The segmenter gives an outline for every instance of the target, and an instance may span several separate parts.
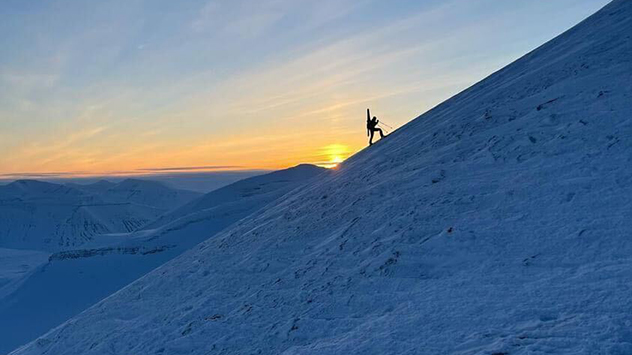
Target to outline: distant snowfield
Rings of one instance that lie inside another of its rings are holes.
[[[186,213],[174,212],[160,219],[161,223],[147,229],[126,233],[97,235],[75,249],[67,249],[51,253],[44,252],[0,249],[0,343],[0,355],[5,353],[31,340],[116,291],[153,269],[210,237],[236,221],[254,212],[283,195],[325,172],[326,169],[308,165],[301,166],[243,180],[195,199],[186,206]],[[143,182],[143,194],[134,193],[132,197],[156,204],[163,199],[148,192],[148,183]],[[113,183],[100,182],[86,186],[71,186],[75,188],[88,190],[93,193],[113,189]],[[114,191],[122,199],[128,195],[118,191],[139,191],[139,187],[125,186]],[[162,187],[155,190],[161,193]]]
[[[573,29],[418,118],[379,143],[344,162],[335,174],[295,191],[167,263],[12,354],[18,355],[155,354],[512,354],[632,354],[632,150],[632,0],[617,0]]]

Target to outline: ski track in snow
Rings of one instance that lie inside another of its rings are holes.
[[[337,173],[295,193],[157,269],[13,354],[17,355],[54,354],[456,354],[632,354],[632,222],[632,154],[632,0],[618,0],[568,32],[436,108],[341,165]]]

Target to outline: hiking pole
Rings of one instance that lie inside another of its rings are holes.
[[[381,124],[391,129],[393,129],[393,127],[387,124],[382,121],[380,121],[380,125]]]
[[[384,128],[385,127],[390,129],[388,130],[393,130],[393,127],[380,121],[378,124]]]

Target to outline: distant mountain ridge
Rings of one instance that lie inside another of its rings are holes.
[[[131,232],[156,218],[162,214],[187,202],[201,195],[194,192],[172,189],[162,184],[149,181],[128,179],[116,184],[103,181],[96,184],[84,186],[73,184],[65,185],[33,180],[19,180],[0,187],[0,247],[54,251],[77,247],[89,241],[96,235],[107,233]]]
[[[102,192],[117,185],[116,183],[105,180],[100,180],[93,183],[88,184],[70,183],[65,183],[64,185],[80,190],[91,192]]]
[[[28,180],[17,180],[6,185],[0,187],[0,201],[4,201],[17,199],[22,200],[32,200],[40,198],[45,198],[54,199],[63,198],[67,196],[75,197],[80,196],[87,198],[87,199],[94,198],[93,196],[88,196],[80,190],[68,186],[35,180]]]
[[[197,197],[201,196],[201,193],[190,191],[171,188],[160,182],[148,180],[134,179],[126,179],[117,183],[113,183],[106,180],[101,180],[95,183],[86,185],[74,184],[65,184],[87,192],[97,193],[103,199],[108,202],[115,203],[133,203],[147,206],[169,211],[182,205]]]

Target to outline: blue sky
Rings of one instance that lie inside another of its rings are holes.
[[[385,121],[397,127],[576,24],[609,2],[598,0],[523,0],[381,1],[357,0],[185,1],[140,0],[110,1],[28,1],[4,0],[0,6],[0,151],[0,173],[37,172],[75,172],[106,173],[139,169],[196,166],[242,166],[246,168],[279,168],[302,162],[325,162],[354,153],[366,143],[363,122],[367,106]]]

